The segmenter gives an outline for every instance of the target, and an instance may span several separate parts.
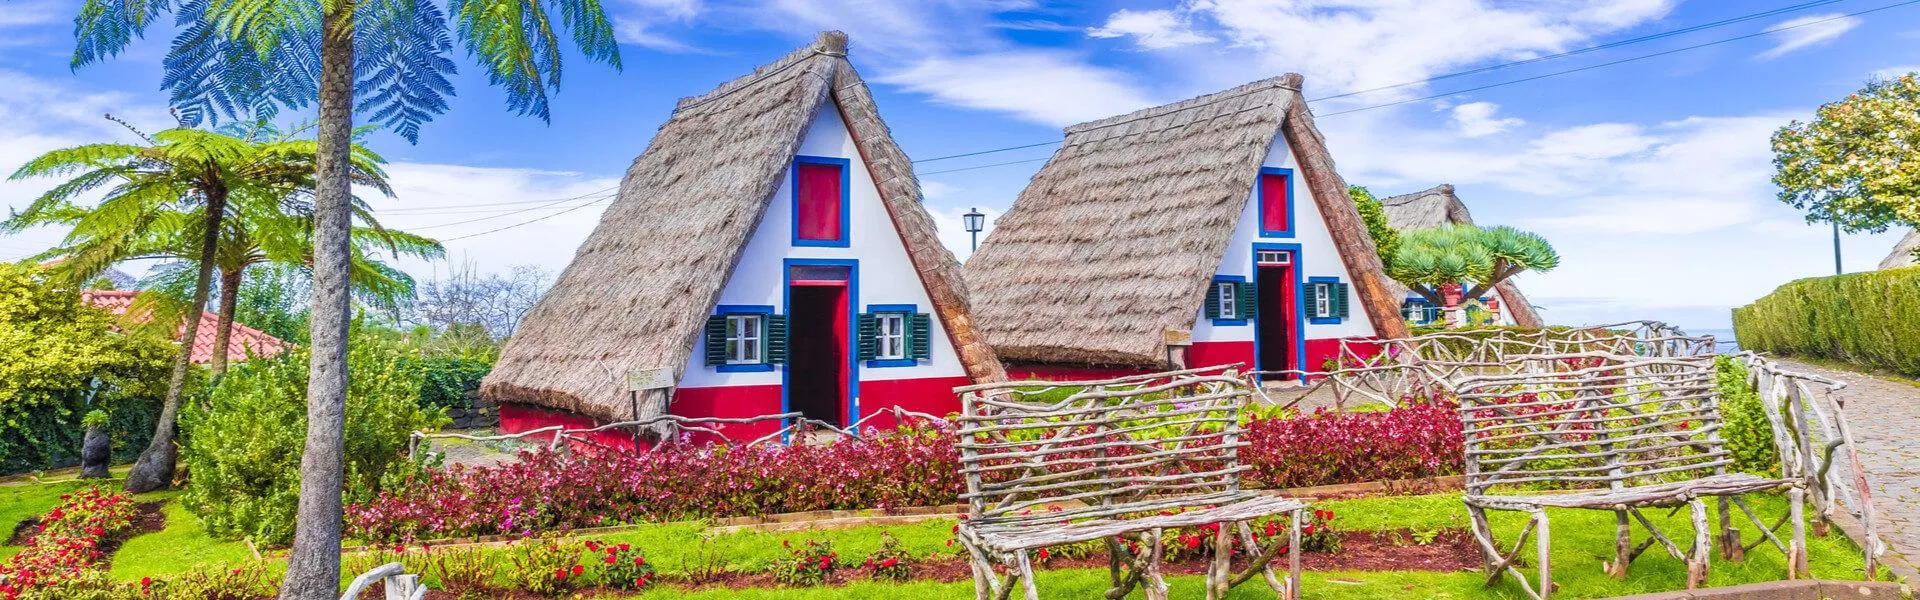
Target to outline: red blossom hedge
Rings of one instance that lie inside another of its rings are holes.
[[[547,453],[523,453],[521,462],[486,468],[461,468],[428,472],[369,501],[348,506],[347,517],[351,536],[386,542],[504,534],[527,536],[549,531],[637,522],[758,515],[805,511],[944,505],[956,503],[963,488],[952,431],[938,422],[821,446],[766,447],[731,450],[715,446],[679,447],[639,456]],[[1317,415],[1290,419],[1255,419],[1249,422],[1241,455],[1251,467],[1252,486],[1291,487],[1456,474],[1460,469],[1460,423],[1451,404],[1414,404],[1386,412]]]
[[[0,598],[11,600],[33,591],[55,588],[80,576],[104,558],[99,548],[105,537],[130,529],[136,510],[131,496],[104,492],[96,486],[85,490],[60,496],[63,502],[43,517],[24,549],[0,566]]]

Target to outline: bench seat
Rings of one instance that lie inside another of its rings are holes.
[[[1236,522],[1285,513],[1305,508],[1309,504],[1298,499],[1248,492],[1244,498],[1222,504],[1171,514],[1155,514],[1133,518],[1109,518],[1062,524],[1057,521],[1028,519],[1007,523],[965,521],[961,523],[985,548],[998,552],[1013,552],[1055,545],[1096,540],[1123,534],[1227,522]]]
[[[1677,506],[1686,504],[1691,498],[1735,495],[1782,489],[1795,485],[1793,480],[1766,478],[1744,473],[1726,473],[1692,480],[1613,489],[1605,489],[1541,495],[1467,495],[1464,502],[1476,507],[1512,510],[1524,510],[1547,507],[1593,509],[1610,509],[1620,506],[1632,508]]]

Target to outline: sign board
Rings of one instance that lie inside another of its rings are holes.
[[[1167,329],[1163,331],[1163,343],[1168,346],[1192,346],[1192,331],[1179,329]]]
[[[644,391],[648,390],[670,388],[675,386],[674,370],[670,368],[653,368],[630,371],[627,376],[628,387],[630,391]]]

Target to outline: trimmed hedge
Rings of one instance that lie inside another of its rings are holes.
[[[1786,355],[1814,356],[1885,369],[1911,376],[1920,376],[1920,266],[1799,280],[1785,284],[1753,303],[1733,310],[1733,323],[1737,338],[1743,348]]]

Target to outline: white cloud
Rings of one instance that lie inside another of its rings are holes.
[[[1495,118],[1499,105],[1489,102],[1473,102],[1452,107],[1451,116],[1457,129],[1462,136],[1470,138],[1483,137],[1503,132],[1524,124],[1524,120],[1516,117],[1502,118]]]
[[[396,196],[370,198],[383,225],[444,240],[475,234],[482,235],[446,242],[448,258],[486,266],[482,270],[502,270],[509,265],[533,264],[556,274],[571,261],[578,244],[586,239],[610,201],[593,201],[618,184],[618,179],[572,172],[423,163],[395,163],[387,169]],[[401,265],[416,276],[431,276],[438,270],[444,273],[445,265],[409,260]],[[547,206],[543,203],[498,206],[502,203],[579,198]],[[481,209],[475,205],[496,205]]]
[[[1910,73],[1920,72],[1920,64],[1914,65],[1903,65],[1885,68],[1874,71],[1870,76],[1881,79],[1892,79],[1900,77]]]
[[[1153,10],[1137,11],[1122,9],[1112,14],[1102,27],[1088,29],[1088,35],[1097,38],[1116,38],[1132,36],[1138,46],[1148,49],[1164,49],[1213,42],[1214,38],[1194,31],[1190,24],[1171,10]]]
[[[118,92],[89,91],[64,81],[42,79],[16,71],[0,70],[0,124],[0,173],[8,173],[35,157],[55,149],[89,143],[138,141],[131,131],[101,116],[110,113],[150,133],[172,124],[165,107]],[[12,260],[31,255],[57,244],[65,232],[41,228],[10,235],[0,235],[0,260]],[[18,210],[59,182],[58,178],[39,178],[19,181],[0,179],[0,196],[8,210]]]
[[[690,22],[704,11],[703,0],[619,0],[625,6],[612,11],[616,39],[621,43],[633,44],[666,52],[697,52],[699,49],[655,30],[659,25]]]
[[[1477,0],[1196,0],[1185,8],[1208,18],[1231,45],[1254,52],[1250,65],[1243,53],[1231,56],[1240,73],[1298,71],[1307,77],[1307,85],[1324,93],[1376,88],[1425,79],[1447,70],[1497,59],[1511,60],[1560,51],[1599,35],[1639,24],[1666,14],[1674,3],[1666,0],[1548,0],[1497,6]],[[1396,92],[1408,96],[1417,86]]]
[[[1045,51],[1011,51],[925,58],[904,69],[883,74],[876,80],[930,96],[936,101],[947,104],[1009,113],[1021,118],[1055,126],[1062,126],[1127,112],[1155,104],[1118,72],[1088,65],[1072,55]]]
[[[1857,17],[1829,14],[1807,16],[1783,22],[1776,26],[1771,36],[1775,41],[1775,46],[1755,57],[1761,60],[1770,60],[1807,47],[1837,39],[1865,22]]]

